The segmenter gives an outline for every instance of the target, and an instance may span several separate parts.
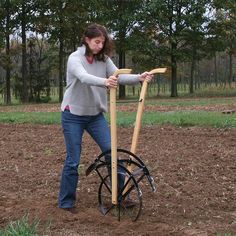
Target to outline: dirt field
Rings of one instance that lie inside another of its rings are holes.
[[[236,235],[236,129],[188,128],[178,128],[170,126],[160,126],[142,127],[137,154],[147,165],[157,185],[157,193],[152,193],[151,188],[145,185],[142,189],[143,195],[143,210],[137,223],[126,220],[117,221],[117,218],[110,216],[103,216],[98,209],[97,192],[99,183],[96,175],[85,177],[85,171],[100,152],[98,148],[89,136],[85,134],[82,156],[80,182],[78,186],[78,214],[72,214],[57,208],[57,198],[61,171],[65,155],[64,142],[61,127],[54,125],[47,126],[39,125],[20,125],[0,124],[0,227],[5,227],[10,221],[18,219],[28,213],[31,219],[40,218],[40,230],[46,235],[61,235],[65,236],[86,235],[174,235],[179,236]],[[118,147],[129,150],[131,143],[133,128],[120,128]],[[222,107],[221,110],[229,109],[227,107]]]

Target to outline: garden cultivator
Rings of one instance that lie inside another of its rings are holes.
[[[101,212],[105,215],[109,213],[118,217],[118,221],[122,218],[130,218],[133,222],[137,220],[141,212],[142,206],[142,193],[140,187],[141,181],[146,177],[154,193],[156,190],[153,179],[150,174],[148,169],[142,160],[135,154],[140,130],[141,126],[141,122],[147,88],[147,82],[144,80],[141,91],[132,141],[131,150],[129,151],[123,149],[117,148],[117,137],[116,114],[116,89],[110,89],[110,110],[111,132],[111,150],[102,153],[96,158],[94,163],[89,166],[86,172],[87,177],[92,171],[96,171],[101,180],[101,182],[98,191],[98,201]],[[132,71],[129,69],[118,69],[114,75],[117,76],[120,74],[128,74]],[[165,73],[166,68],[158,68],[149,72],[153,74],[158,73]]]

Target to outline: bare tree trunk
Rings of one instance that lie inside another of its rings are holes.
[[[32,84],[33,72],[33,43],[31,38],[28,45],[29,51],[29,68],[28,72],[29,78],[29,101],[32,101],[34,97]]]
[[[215,51],[214,58],[214,77],[216,88],[218,85],[218,78],[217,63],[217,56]]]
[[[233,59],[231,51],[229,54],[229,75],[228,82],[230,87],[231,87],[232,79],[233,69],[232,65],[233,67],[233,61],[232,63]]]
[[[11,88],[10,79],[11,75],[10,64],[11,63],[10,56],[10,46],[9,27],[10,20],[9,5],[9,0],[7,0],[6,3],[6,9],[5,9],[7,13],[6,20],[6,55],[7,59],[6,72],[6,89],[5,104],[11,104]]]
[[[59,56],[59,102],[61,102],[63,98],[63,42],[61,39],[60,43]]]
[[[28,93],[27,76],[27,65],[26,58],[27,60],[26,49],[26,18],[25,20],[26,14],[25,7],[25,3],[23,0],[22,7],[22,17],[21,21],[22,33],[22,85],[23,87],[21,92],[22,94],[22,101],[24,102],[28,102]]]
[[[192,55],[191,70],[190,82],[189,87],[189,93],[192,94],[194,93],[194,74],[195,70],[196,58],[196,48],[194,48],[193,51]]]
[[[171,52],[172,50],[171,55],[171,97],[176,97],[178,96],[177,89],[177,64],[176,60],[175,53],[177,47],[176,43],[172,42],[171,47]]]
[[[125,68],[125,52],[121,51],[120,50],[119,57],[119,68]],[[126,95],[125,85],[119,85],[119,99],[123,99],[127,96]]]

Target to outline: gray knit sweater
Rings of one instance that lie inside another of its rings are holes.
[[[85,56],[85,46],[83,46],[78,48],[78,50],[74,52],[69,56],[67,66],[67,84],[63,100],[61,106],[61,110],[64,111],[65,107],[69,104],[70,112],[73,114],[82,116],[87,115],[96,115],[102,112],[107,112],[107,89],[105,86],[105,80],[115,72],[117,68],[109,57],[107,57],[106,62],[94,60],[92,64],[88,62]],[[120,75],[118,79],[118,83],[123,84],[138,84],[139,80],[139,75],[130,74],[128,75]]]

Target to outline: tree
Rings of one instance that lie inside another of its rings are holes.
[[[79,1],[75,0],[52,0],[46,3],[47,8],[43,8],[46,10],[49,20],[47,29],[49,36],[49,41],[54,44],[58,45],[58,60],[59,82],[59,101],[62,101],[63,95],[63,88],[65,84],[65,76],[64,71],[65,71],[66,49],[69,53],[77,48],[79,44],[82,33],[84,29],[85,22],[87,22],[88,15],[86,14],[85,5],[86,1],[84,0]]]
[[[179,0],[164,0],[160,1],[154,0],[147,0],[147,11],[147,16],[149,27],[153,29],[154,37],[159,38],[165,38],[168,44],[160,45],[170,58],[171,76],[171,97],[175,97],[178,96],[177,87],[177,68],[178,62],[184,61],[188,56],[187,44],[186,33],[187,28],[190,32],[197,29],[202,22],[202,15],[204,15],[204,11],[203,11],[206,1],[186,0],[181,1]],[[199,12],[198,7],[202,7]],[[201,17],[199,19],[199,13],[200,13]],[[196,27],[196,19],[198,24]],[[195,52],[194,51],[193,58],[194,56]]]
[[[14,12],[15,8],[15,2],[12,0],[6,0],[1,2],[0,3],[0,26],[1,36],[0,36],[3,46],[5,43],[5,54],[1,54],[1,63],[6,72],[5,82],[6,80],[4,95],[4,103],[7,104],[11,104],[11,66],[12,68],[11,60],[10,39],[10,34],[12,33],[14,25],[13,24],[12,15]]]
[[[210,11],[211,10],[211,6],[207,0],[201,0],[197,1],[193,1],[191,5],[191,11],[190,9],[191,14],[189,16],[189,25],[186,25],[186,27],[183,31],[183,40],[187,43],[183,44],[186,49],[186,56],[188,61],[188,58],[191,62],[191,67],[189,85],[189,92],[191,95],[194,91],[194,77],[196,66],[196,62],[205,56],[203,50],[206,39],[205,41],[205,38],[207,33],[206,30],[206,26],[204,26],[208,24],[209,19],[206,13]]]
[[[96,19],[100,22],[105,24],[109,29],[112,33],[115,43],[116,47],[116,51],[119,57],[119,63],[118,68],[126,68],[126,51],[132,48],[129,38],[133,31],[134,27],[138,22],[138,16],[142,10],[143,2],[142,0],[132,0],[128,1],[124,0],[101,0],[103,1],[98,1],[100,5],[100,8],[96,8],[104,13],[102,14],[98,12]],[[119,98],[125,98],[125,86],[119,84]]]
[[[53,58],[54,59],[49,46],[44,36],[41,35],[40,37],[36,35],[37,36],[31,36],[28,40],[28,63],[29,67],[28,71],[29,79],[29,101],[42,102],[40,101],[48,102],[50,99],[50,78],[49,80],[51,70],[55,67]]]
[[[16,6],[16,10],[14,13],[14,19],[16,27],[15,32],[16,33],[20,34],[21,38],[21,58],[22,60],[20,84],[20,98],[23,103],[28,102],[29,100],[28,76],[27,61],[27,33],[31,32],[32,34],[34,29],[33,27],[35,23],[35,19],[37,15],[37,9],[39,0],[35,1],[31,0],[28,1],[24,0],[15,0]]]
[[[205,38],[205,40],[206,42],[204,46],[205,58],[209,59],[214,58],[214,80],[217,87],[218,85],[219,80],[218,76],[217,59],[217,53],[222,52],[224,52],[226,49],[225,37],[222,34],[222,27],[220,26],[216,15],[216,19],[214,16],[214,19],[210,20],[210,21],[207,27],[207,34]]]
[[[223,39],[223,44],[224,42],[225,49],[228,54],[229,58],[229,63],[228,72],[229,70],[228,81],[229,85],[231,86],[232,79],[233,75],[233,57],[236,53],[236,2],[233,0],[229,0],[224,2],[217,0],[215,0],[214,3],[216,10],[216,21],[215,25],[213,22],[214,29],[217,34],[219,35],[214,37],[219,37]]]

